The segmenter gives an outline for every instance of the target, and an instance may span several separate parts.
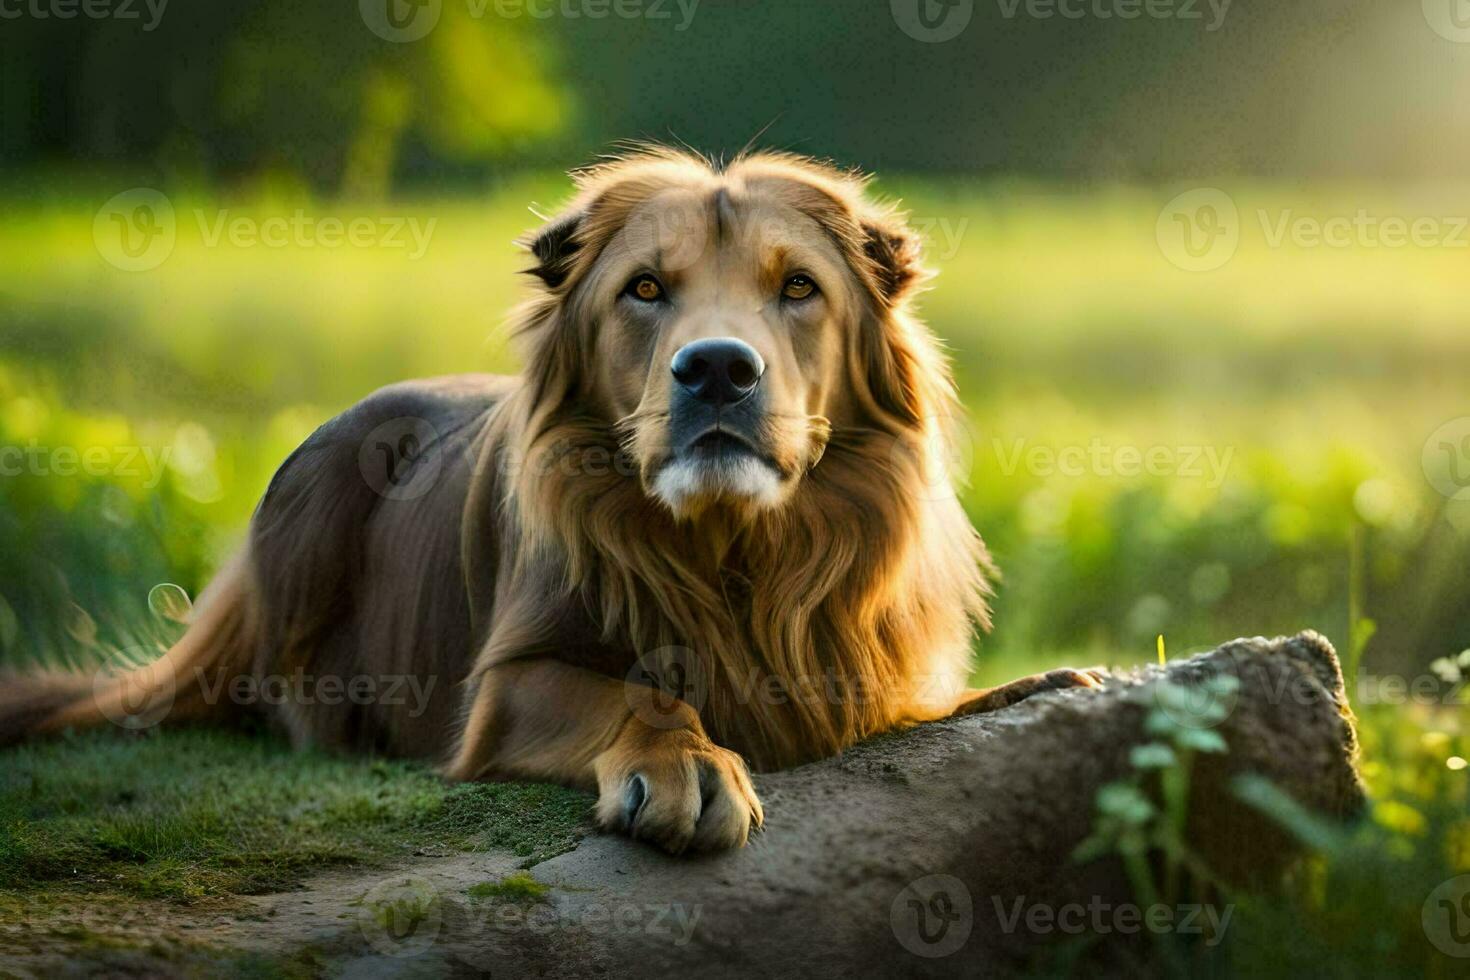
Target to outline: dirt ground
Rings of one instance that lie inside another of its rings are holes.
[[[507,851],[418,858],[393,867],[338,869],[315,875],[302,888],[284,893],[209,901],[194,905],[129,898],[125,901],[93,896],[45,899],[0,922],[0,976],[28,977],[77,976],[191,976],[237,970],[249,975],[443,976],[445,958],[423,955],[451,907],[472,905],[466,890],[515,875],[525,860]]]

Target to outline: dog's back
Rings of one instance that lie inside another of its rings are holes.
[[[454,742],[460,685],[473,663],[473,630],[461,551],[461,532],[467,495],[478,464],[479,439],[492,411],[517,382],[489,375],[462,375],[392,385],[373,394],[317,429],[278,469],[253,518],[246,553],[220,573],[200,601],[186,636],[157,662],[106,682],[61,675],[7,678],[0,686],[0,742],[130,719],[160,710],[170,721],[224,718],[245,711],[264,712],[298,743],[420,757],[441,755]],[[495,541],[479,542],[493,552]]]

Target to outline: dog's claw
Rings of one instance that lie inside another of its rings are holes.
[[[624,788],[623,802],[625,826],[631,831],[648,798],[648,786],[647,779],[640,773],[635,773],[627,781]]]
[[[1086,668],[1054,672],[1072,675],[1067,679],[1071,681],[1070,686],[1096,689],[1105,686],[1108,679],[1108,674],[1104,668]]]
[[[685,731],[662,732],[652,744],[642,744],[637,759],[620,760],[616,752],[605,753],[597,762],[600,793],[598,820],[605,827],[651,843],[670,853],[724,850],[744,845],[751,830],[763,823],[763,813],[743,760],[736,754],[711,743],[702,734]]]

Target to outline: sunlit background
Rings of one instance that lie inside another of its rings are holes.
[[[162,580],[194,592],[234,545],[273,468],[317,423],[378,386],[410,376],[517,367],[500,327],[526,262],[510,243],[568,193],[561,171],[607,153],[617,138],[655,138],[726,156],[754,140],[877,172],[879,192],[903,199],[940,274],[922,309],[950,346],[974,426],[954,465],[970,509],[1006,574],[991,651],[1051,658],[1148,656],[1161,632],[1182,652],[1236,635],[1315,627],[1346,644],[1352,562],[1361,563],[1363,614],[1379,622],[1366,663],[1402,671],[1470,645],[1465,511],[1430,482],[1437,466],[1454,492],[1470,484],[1467,381],[1470,188],[1453,180],[1470,156],[1470,46],[1449,40],[1413,5],[1383,3],[1181,4],[1171,17],[1033,16],[1027,6],[980,3],[953,38],[963,4],[934,30],[882,2],[560,4],[560,0],[470,0],[354,9],[259,0],[235,5],[136,7],[136,19],[24,18],[3,25],[4,233],[0,248],[0,443],[27,451],[0,459],[0,641],[8,652],[65,647],[79,634],[105,643]]]
[[[0,447],[0,646],[6,659],[84,663],[150,632],[149,590],[173,582],[193,596],[236,545],[275,465],[316,425],[378,386],[410,376],[517,367],[501,318],[525,288],[514,240],[567,195],[565,172],[634,137],[679,142],[719,157],[754,142],[877,172],[877,191],[904,201],[939,274],[921,309],[949,346],[972,424],[955,465],[967,508],[1003,569],[994,633],[977,646],[983,677],[1065,662],[1131,663],[1208,648],[1234,636],[1321,629],[1345,655],[1361,711],[1380,709],[1382,677],[1456,679],[1450,663],[1470,642],[1470,19],[1459,0],[1189,3],[1064,3],[988,0],[915,10],[913,0],[455,0],[174,4],[127,19],[25,15],[0,22]],[[1416,725],[1370,730],[1369,778],[1414,759],[1439,793],[1445,758],[1463,750],[1462,710],[1393,704]],[[1426,820],[1408,804],[1384,818],[1410,840]]]

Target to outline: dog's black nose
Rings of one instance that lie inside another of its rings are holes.
[[[765,368],[762,358],[753,347],[735,338],[713,338],[692,342],[679,349],[672,358],[671,369],[677,383],[696,399],[717,405],[725,405],[739,403],[756,389]]]

